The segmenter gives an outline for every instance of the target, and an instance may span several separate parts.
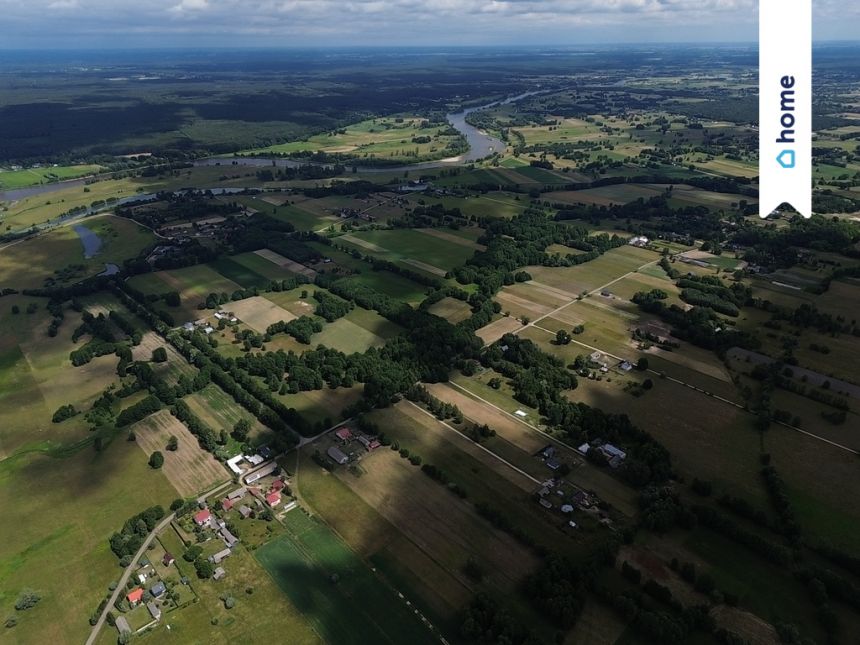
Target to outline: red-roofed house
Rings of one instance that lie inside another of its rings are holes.
[[[222,500],[222,508],[226,511],[228,511],[232,509],[233,505],[233,501],[228,498],[226,498]]]
[[[210,520],[211,514],[208,509],[203,509],[194,515],[193,520],[199,527],[205,524]]]
[[[131,606],[136,606],[142,599],[144,592],[143,588],[137,587],[127,594],[127,599]]]
[[[271,491],[280,491],[284,489],[286,485],[283,480],[279,479],[275,479],[271,486]]]
[[[281,501],[281,495],[277,492],[272,492],[267,494],[265,499],[268,504],[272,507],[277,506]]]
[[[340,427],[335,433],[337,437],[343,441],[348,441],[353,437],[352,433],[348,427]]]

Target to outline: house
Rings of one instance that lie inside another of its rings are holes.
[[[232,552],[226,548],[222,550],[209,557],[209,561],[215,564],[218,564],[226,558],[230,556]]]
[[[213,573],[213,579],[215,580],[219,580],[223,578],[226,574],[226,571],[221,567],[216,567]]]
[[[590,449],[592,447],[586,442],[579,446],[577,449],[581,454],[586,455]]]
[[[649,238],[645,236],[633,236],[628,242],[628,244],[633,246],[642,247],[646,246],[649,242]]]
[[[244,471],[237,465],[244,460],[244,455],[240,454],[229,459],[226,463],[228,467],[234,474],[240,474]],[[235,491],[227,496],[232,499],[233,499],[232,495],[238,491]],[[244,496],[244,491],[243,493],[238,497]],[[245,491],[244,488],[239,490]]]
[[[561,464],[557,459],[553,457],[546,460],[545,462],[546,466],[553,470],[560,468]]]
[[[195,327],[193,322],[187,322],[183,324],[183,329],[187,331],[193,331]]]
[[[153,619],[156,621],[160,620],[161,616],[161,609],[154,602],[150,601],[146,605],[149,612]]]
[[[266,501],[269,506],[275,508],[281,501],[281,495],[277,492],[272,492],[267,494],[265,498]]]
[[[610,291],[606,289],[605,289],[601,291],[601,296],[606,297],[611,297],[612,295]]]
[[[285,482],[281,479],[277,479],[273,481],[270,491],[277,492],[283,490],[286,486]]]
[[[344,442],[351,440],[353,436],[352,433],[348,427],[342,427],[335,431],[337,438]]]
[[[592,362],[596,363],[600,363],[603,356],[601,352],[597,351],[596,351],[589,355],[589,360]]]
[[[166,587],[163,581],[160,581],[151,587],[150,592],[154,598],[158,598],[166,592]]]
[[[561,506],[561,511],[566,514],[570,513],[574,511],[574,507],[569,504],[565,504]]]
[[[238,510],[243,519],[247,519],[252,513],[252,511],[248,506],[244,505],[241,505]]]
[[[544,487],[540,489],[538,493],[540,497],[545,497],[543,496],[549,495],[550,491],[545,485]]]
[[[209,522],[211,515],[210,511],[207,509],[203,509],[194,515],[193,518],[194,522],[199,526],[202,526]]]
[[[556,450],[554,446],[548,445],[542,450],[541,454],[543,458],[552,458],[555,454]]]
[[[631,363],[625,360],[619,364],[619,368],[624,371],[626,372],[630,371],[633,367]]]
[[[132,631],[128,623],[127,619],[123,616],[117,616],[115,620],[115,625],[120,635],[121,634],[130,634]]]
[[[526,418],[528,414],[524,411],[520,409],[517,409],[514,414],[519,417],[522,418]]]
[[[342,465],[348,463],[349,457],[345,453],[335,446],[331,446],[327,451],[328,456],[337,464]]]
[[[258,452],[264,459],[268,459],[272,457],[272,453],[271,449],[267,446],[262,446],[258,448]]]
[[[246,495],[247,491],[246,487],[242,487],[231,492],[226,497],[232,501],[239,499],[241,499]]]
[[[626,458],[626,452],[609,443],[606,443],[601,446],[601,450],[609,457],[620,457],[622,460]]]
[[[234,504],[233,501],[228,498],[226,498],[221,501],[222,509],[226,511],[227,511],[231,510]]]
[[[542,497],[539,501],[540,505],[548,509],[552,509],[552,504],[546,499]]]
[[[227,547],[232,549],[239,540],[236,536],[231,533],[225,526],[219,532],[223,541]]]
[[[169,552],[165,552],[164,557],[163,555],[162,562],[163,566],[167,567],[172,565],[175,561],[175,559]]]
[[[126,598],[131,606],[133,607],[140,603],[144,594],[144,590],[140,587],[137,587],[128,593]]]

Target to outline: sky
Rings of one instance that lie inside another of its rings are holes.
[[[0,0],[0,48],[91,48],[238,47],[525,45],[574,45],[658,42],[750,42],[757,39],[757,0]],[[860,31],[860,0],[813,0],[815,40],[856,40]]]

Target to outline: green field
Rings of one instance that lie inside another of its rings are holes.
[[[104,271],[107,263],[122,265],[124,260],[134,258],[155,241],[154,235],[147,229],[127,220],[109,216],[98,216],[82,220],[79,224],[99,236],[103,244],[100,249],[91,259],[85,259],[83,245],[73,226],[62,226],[16,243],[12,243],[0,249],[0,286],[20,288],[42,287],[47,279],[54,278],[58,283],[75,282]]]
[[[255,551],[255,557],[290,600],[304,615],[326,642],[362,645],[366,643],[434,643],[438,640],[412,613],[390,588],[383,584],[359,558],[324,524],[296,510],[286,515],[287,535],[272,541]],[[337,582],[332,581],[332,575],[337,575]]]
[[[356,307],[345,316],[325,325],[322,331],[312,336],[311,341],[311,347],[321,344],[348,354],[355,352],[363,352],[372,347],[379,347],[402,331],[400,327],[376,313],[359,307]]]
[[[45,183],[50,183],[95,174],[102,170],[101,166],[93,164],[80,164],[82,165],[57,166],[38,168],[32,168],[14,171],[0,170],[0,190],[12,190]]]

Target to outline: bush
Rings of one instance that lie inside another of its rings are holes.
[[[15,603],[15,609],[21,611],[34,607],[41,600],[41,596],[35,591],[31,589],[26,589],[21,591]]]
[[[154,451],[151,455],[148,462],[150,467],[154,469],[159,469],[163,466],[164,460],[163,454],[159,451]]]

